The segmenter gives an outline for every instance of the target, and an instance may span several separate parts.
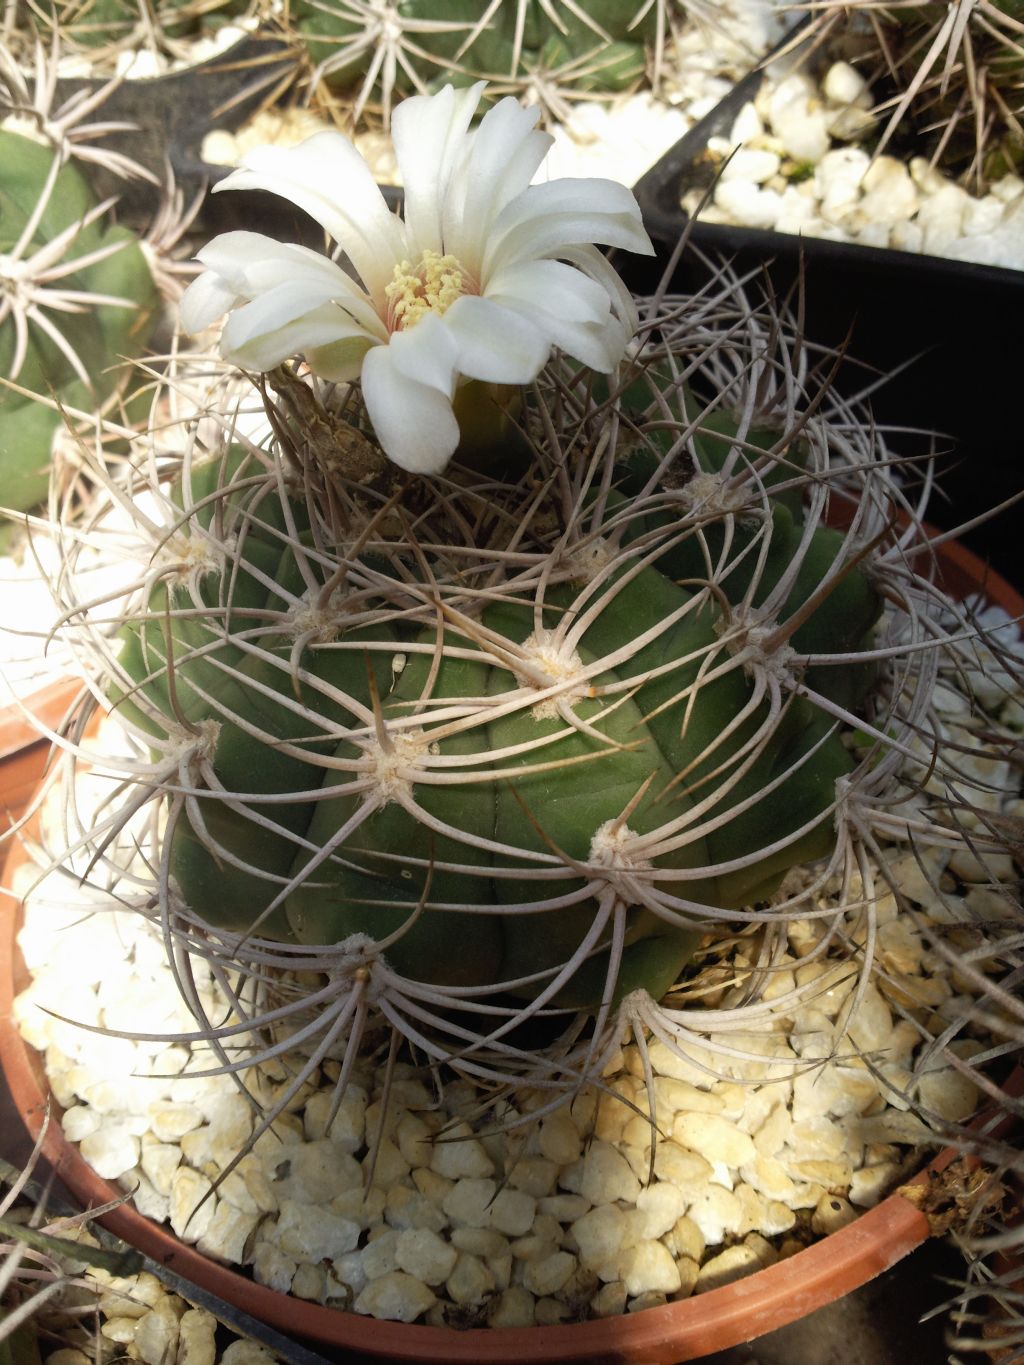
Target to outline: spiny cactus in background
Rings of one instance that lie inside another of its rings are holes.
[[[66,56],[79,52],[88,53],[92,66],[108,64],[118,53],[142,49],[187,59],[189,42],[252,8],[249,0],[161,0],[151,5],[148,0],[55,0],[55,4],[43,6],[17,0],[5,17],[5,38],[13,46],[58,36]]]
[[[96,203],[78,167],[64,161],[62,152],[11,131],[0,130],[0,467],[3,489],[0,500],[7,511],[25,512],[46,497],[53,443],[69,416],[91,422],[94,411],[112,411],[125,385],[124,359],[139,355],[146,344],[157,301],[156,287],[140,241],[111,220],[111,201]]]
[[[77,1355],[83,1346],[90,1357],[100,1358],[102,1351],[95,1311],[100,1290],[85,1277],[90,1270],[110,1280],[112,1275],[129,1276],[138,1272],[144,1258],[126,1247],[111,1251],[97,1244],[88,1227],[89,1215],[78,1213],[69,1218],[46,1218],[47,1192],[33,1181],[43,1143],[42,1135],[21,1171],[0,1160],[0,1362],[4,1365],[37,1365],[42,1359],[41,1347],[65,1347]]]
[[[635,86],[646,74],[646,44],[664,42],[666,0],[645,4],[631,0],[492,0],[484,6],[476,0],[293,0],[289,13],[315,67],[313,85],[323,81],[334,93],[354,95],[353,123],[375,98],[387,123],[394,100],[412,92],[426,93],[448,82],[468,82],[484,77],[498,82],[493,93],[529,94],[543,79],[578,97],[612,93]]]
[[[809,8],[817,32],[827,32],[848,48],[870,81],[885,92],[880,151],[906,120],[929,147],[940,169],[980,189],[1008,174],[1024,171],[1024,4],[1019,0],[965,0],[952,4],[900,0],[882,5],[876,0],[830,0]]]

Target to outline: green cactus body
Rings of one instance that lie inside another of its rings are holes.
[[[292,8],[292,16],[312,62],[318,65],[330,62],[330,70],[323,75],[330,85],[342,88],[366,74],[372,55],[372,48],[355,52],[348,60],[341,55],[341,49],[360,33],[362,26],[358,21],[328,6],[315,5],[305,0],[299,0]]]
[[[650,5],[642,16],[643,4],[636,0],[576,0],[575,9],[584,13],[592,23],[587,23],[567,5],[554,1],[560,27],[556,30],[551,19],[537,0],[530,0],[523,39],[527,46],[538,48],[556,31],[567,40],[574,55],[595,49],[602,40],[593,23],[613,41],[640,44],[654,40],[657,24],[657,5]]]
[[[194,470],[167,548],[180,559],[150,592],[146,611],[122,632],[120,707],[151,735],[174,734],[173,718],[209,735],[209,771],[194,773],[195,796],[175,796],[169,870],[184,900],[211,925],[317,946],[364,934],[381,944],[392,970],[416,982],[504,991],[527,1001],[556,982],[555,1005],[590,1008],[639,986],[659,996],[678,978],[699,936],[700,907],[735,910],[771,896],[791,865],[831,851],[836,782],[853,767],[833,720],[806,696],[773,703],[745,662],[745,639],[717,596],[699,588],[709,568],[677,534],[679,517],[650,513],[631,529],[616,560],[594,579],[592,566],[548,584],[541,601],[515,594],[438,625],[433,616],[388,612],[389,593],[350,612],[342,595],[332,629],[298,638],[294,607],[308,589],[298,559],[312,543],[303,503],[284,504],[259,464],[239,452]],[[771,543],[753,601],[763,600],[799,548],[802,559],[780,618],[805,603],[838,554],[841,540],[822,527],[807,537],[790,494],[781,492],[770,507]],[[800,627],[808,652],[855,652],[868,640],[879,606],[866,576],[855,566],[827,600]],[[721,577],[729,603],[739,603],[750,586],[747,569]],[[633,466],[607,501],[611,522],[628,507]],[[609,986],[609,952],[615,933],[621,935],[622,963]],[[667,916],[656,913],[651,900],[662,893],[684,906]],[[231,550],[221,562],[201,558],[206,539]],[[631,545],[640,533],[657,547],[640,563]],[[198,547],[194,573],[174,536]],[[571,959],[571,979],[555,980]]]
[[[659,569],[678,583],[704,582],[711,566],[726,566],[718,580],[733,606],[748,598],[755,609],[763,605],[795,560],[798,566],[791,590],[775,614],[780,622],[796,615],[829,574],[844,542],[840,531],[817,525],[803,552],[799,551],[805,528],[799,489],[783,487],[801,470],[807,454],[795,444],[786,451],[784,464],[773,459],[758,472],[759,483],[770,493],[766,508],[771,524],[767,531],[760,506],[753,516],[710,517],[700,533],[673,544],[658,560]],[[795,630],[789,643],[798,653],[826,655],[853,651],[869,636],[882,608],[867,568],[855,565],[833,584],[824,603]],[[849,708],[859,703],[876,674],[870,664],[846,664],[842,668],[812,667],[804,680],[819,693]],[[706,415],[693,442],[699,473],[720,475],[735,444],[735,420],[720,411]],[[758,451],[771,452],[780,438],[776,428],[755,426],[745,433],[743,461],[732,467],[733,474],[741,473]],[[657,454],[650,452],[632,457],[620,487],[625,494],[636,493],[657,469]],[[674,513],[650,514],[629,534],[634,537],[652,526],[672,527]],[[637,385],[626,395],[631,405],[640,405],[648,391]],[[664,446],[664,436],[655,432],[655,445]],[[696,516],[701,504],[694,502]]]
[[[471,72],[501,74],[508,74],[513,51],[514,31],[514,7],[506,4],[500,7],[474,41],[462,52],[468,35],[480,20],[482,11],[479,0],[401,0],[399,11],[403,18],[411,20],[441,21],[462,24],[465,28],[448,31],[411,32],[410,36],[417,46],[447,61],[454,61],[462,50],[457,60]]]
[[[619,92],[630,88],[643,78],[646,68],[645,50],[642,44],[625,42],[603,43],[589,30],[590,43],[582,38],[574,44],[560,35],[553,35],[546,40],[539,53],[539,63],[544,69],[553,70],[568,66],[575,61],[580,64],[571,77],[571,85],[583,92]]]
[[[85,181],[72,164],[61,167],[28,243],[22,243],[17,262],[24,284],[13,284],[13,310],[24,310],[18,288],[33,288],[32,257],[65,232],[72,230],[63,258],[66,263],[114,247],[111,253],[59,278],[54,289],[127,300],[126,305],[78,300],[75,311],[54,311],[53,324],[87,369],[90,383],[85,384],[66,353],[28,312],[25,316],[26,349],[15,373],[19,331],[10,313],[0,324],[0,374],[43,398],[56,398],[66,408],[91,411],[111,398],[124,384],[123,358],[138,355],[147,338],[158,295],[139,242],[128,231],[101,218],[80,226],[95,205]],[[3,505],[18,510],[27,510],[45,497],[53,437],[65,420],[60,412],[4,387],[0,391],[0,465],[4,479]],[[17,247],[45,192],[54,154],[46,147],[13,133],[0,131],[0,280],[5,272],[4,258]],[[45,293],[40,300],[41,309],[48,313]]]
[[[484,850],[432,830],[394,799],[379,806],[357,828],[341,852],[357,866],[343,866],[337,861],[292,893],[286,907],[295,936],[302,942],[334,942],[361,931],[378,940],[399,930],[425,895],[435,903],[487,906],[493,899]],[[462,985],[479,985],[496,980],[501,948],[500,925],[493,916],[431,909],[397,942],[389,957],[397,969],[416,978]],[[478,838],[493,838],[495,793],[487,782],[463,788],[425,785],[415,792],[419,804],[430,817]],[[486,688],[486,667],[471,660],[445,659],[439,668],[433,694],[447,698],[480,695]],[[312,842],[320,847],[360,813],[363,802],[359,795],[318,802],[308,833]],[[414,654],[388,698],[388,710],[401,712],[419,696],[431,664],[431,655]],[[449,737],[439,745],[446,757],[472,757],[484,737],[471,733]],[[432,870],[432,864],[450,862],[481,869],[477,871]],[[434,637],[421,636],[419,643],[433,645]],[[309,856],[298,854],[296,871]]]
[[[405,67],[412,67],[423,87],[472,81],[481,73],[508,75],[513,62],[513,17],[508,7],[502,8],[463,52],[464,44],[481,15],[478,0],[400,0],[392,22],[404,30],[403,60],[395,66],[396,87],[401,94],[412,94],[416,88]],[[379,15],[365,15],[342,0],[299,0],[291,11],[314,64],[330,63],[323,74],[329,85],[342,90],[362,79],[379,59],[377,37],[373,26],[379,22]],[[422,20],[456,26],[434,30],[420,25]]]
[[[398,0],[390,24],[402,33],[393,51],[402,55],[392,63],[396,93],[409,96],[417,88],[435,90],[446,84],[465,85],[483,76],[527,84],[538,71],[559,71],[559,82],[582,92],[614,92],[630,88],[645,76],[646,43],[653,40],[657,22],[654,7],[638,20],[642,8],[612,0],[593,0],[582,6],[593,25],[565,6],[556,7],[557,22],[533,0],[527,7],[517,50],[518,0],[504,0],[470,44],[466,41],[482,16],[480,0]],[[344,0],[297,0],[290,11],[312,61],[322,68],[322,79],[341,92],[350,88],[379,68],[380,14],[365,12]],[[456,27],[434,29],[424,26],[435,22]]]
[[[243,13],[249,0],[162,0],[143,9],[143,0],[57,0],[52,17],[48,11],[35,11],[28,5],[21,7],[28,20],[41,32],[50,32],[55,28],[66,45],[84,49],[125,48],[141,44],[144,38],[155,33],[171,40],[185,39],[203,30],[214,28],[231,14]]]
[[[287,648],[278,646],[279,666],[248,659],[239,670],[243,676],[218,690],[216,708],[222,717],[237,716],[240,720],[220,719],[213,770],[224,790],[256,797],[290,795],[293,800],[227,806],[222,799],[202,800],[200,814],[210,841],[199,837],[188,814],[182,814],[175,829],[172,859],[177,882],[188,903],[198,906],[216,905],[213,917],[222,926],[246,931],[267,911],[290,876],[296,857],[296,839],[307,836],[314,817],[314,800],[325,772],[311,760],[337,750],[334,734],[352,721],[352,713],[333,698],[340,693],[370,705],[368,658],[381,683],[384,675],[380,654],[309,651],[303,662],[315,681],[298,686],[293,694],[287,681]],[[258,923],[261,934],[287,938],[293,930],[283,909],[274,909]],[[307,801],[293,798],[309,792]]]

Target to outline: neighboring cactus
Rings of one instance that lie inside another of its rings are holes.
[[[153,5],[147,0],[57,0],[52,6],[38,6],[27,3],[14,5],[17,28],[33,37],[57,34],[66,52],[82,51],[88,53],[94,62],[103,62],[104,55],[139,48],[164,51],[176,56],[185,55],[184,43],[249,8],[249,0],[160,0]]]
[[[336,92],[354,94],[353,121],[357,121],[375,93],[387,123],[394,100],[414,92],[424,93],[446,82],[468,82],[484,76],[498,82],[497,91],[526,95],[543,79],[555,79],[560,87],[578,96],[618,92],[642,81],[646,68],[646,45],[665,33],[665,0],[648,5],[611,0],[494,0],[483,6],[476,0],[298,0],[291,6],[291,17],[315,67],[314,84],[322,80]]]
[[[882,6],[871,0],[835,0],[827,6],[809,6],[815,30],[828,30],[858,56],[865,75],[885,93],[880,112],[883,130],[878,150],[884,149],[905,119],[912,125],[943,171],[980,189],[1010,173],[1024,173],[1024,4],[1019,0],[992,0],[982,5],[951,5],[904,0]]]
[[[0,131],[0,469],[3,479],[2,505],[8,510],[25,511],[46,497],[53,441],[67,417],[111,408],[124,387],[125,359],[142,353],[156,303],[156,288],[140,242],[129,232],[110,221],[110,203],[96,203],[76,166],[62,163],[60,152],[15,133]]]
[[[89,1226],[93,1215],[74,1212],[51,1221],[47,1215],[50,1181],[44,1189],[34,1180],[47,1128],[54,1119],[45,1119],[41,1136],[21,1171],[0,1158],[0,1362],[4,1365],[41,1365],[43,1347],[50,1356],[54,1346],[67,1348],[61,1354],[78,1358],[84,1348],[92,1358],[102,1358],[102,1342],[96,1317],[101,1288],[88,1274],[129,1276],[137,1274],[143,1263],[142,1255],[125,1247],[110,1251],[96,1243]]]

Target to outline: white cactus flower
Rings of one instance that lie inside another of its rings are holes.
[[[390,212],[365,162],[345,136],[327,130],[292,148],[260,147],[218,189],[265,189],[289,199],[316,219],[347,254],[359,283],[325,255],[243,230],[220,235],[198,253],[206,271],[186,290],[181,310],[184,327],[194,334],[228,312],[220,343],[224,358],[245,368],[263,372],[300,353],[315,373],[329,380],[360,380],[367,410],[384,452],[400,467],[422,473],[440,473],[458,445],[460,432],[451,406],[457,386],[468,379],[515,386],[535,379],[555,346],[596,371],[614,371],[637,325],[631,296],[594,243],[653,254],[631,191],[605,179],[566,179],[530,184],[553,140],[535,127],[538,113],[503,98],[469,131],[484,85],[470,88],[408,98],[394,111],[392,131],[405,189],[405,221]]]

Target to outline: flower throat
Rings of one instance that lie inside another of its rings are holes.
[[[388,326],[390,331],[404,330],[414,325],[430,311],[441,315],[463,294],[479,292],[455,257],[426,249],[416,266],[406,259],[395,266],[391,282],[385,286],[385,296],[388,302]]]

